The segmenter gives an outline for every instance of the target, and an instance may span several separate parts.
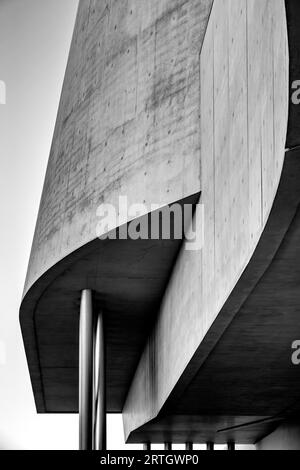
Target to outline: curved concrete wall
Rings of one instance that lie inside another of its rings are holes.
[[[215,0],[200,57],[200,126],[199,131],[201,146],[201,186],[205,217],[203,250],[199,252],[187,252],[183,247],[175,267],[162,303],[158,320],[139,363],[124,409],[124,423],[126,438],[136,429],[157,416],[244,270],[255,249],[270,213],[280,178],[284,158],[288,111],[288,50],[285,6],[283,0]]]
[[[198,192],[200,188],[199,75],[199,56],[213,0],[88,0],[80,0],[78,13],[67,68],[32,248],[24,293],[32,286],[37,279],[60,260],[96,237],[96,211],[99,203],[111,203],[117,205],[119,195],[126,195],[129,203],[156,203],[162,206]]]

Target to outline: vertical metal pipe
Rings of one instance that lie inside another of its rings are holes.
[[[167,452],[168,451],[172,450],[172,443],[168,442],[165,442],[164,444],[164,448]]]
[[[228,442],[227,447],[228,450],[230,451],[234,451],[235,449],[235,443],[231,441],[232,442]]]
[[[105,334],[103,313],[101,312],[97,315],[96,324],[94,352],[95,364],[94,382],[95,404],[94,434],[94,450],[106,450],[106,383],[105,354]]]
[[[207,450],[210,451],[214,451],[214,443],[212,442],[207,442]]]
[[[151,443],[149,442],[145,442],[143,445],[143,450],[146,451],[150,451],[151,449]]]
[[[185,449],[188,451],[192,451],[193,449],[193,443],[191,442],[187,442],[185,445]]]
[[[93,446],[93,348],[93,323],[92,300],[92,292],[89,290],[83,290],[81,294],[79,340],[79,446],[80,450],[91,450]]]

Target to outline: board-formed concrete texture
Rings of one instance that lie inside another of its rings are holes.
[[[199,128],[200,95],[199,78],[199,56],[213,0],[125,0],[81,0],[79,6],[63,88],[36,228],[25,287],[25,293],[39,277],[61,259],[95,238],[96,234],[96,211],[99,204],[108,202],[117,206],[119,195],[127,195],[128,205],[141,202],[148,205],[156,203],[162,206],[199,192],[200,185]]]
[[[84,289],[93,289],[95,308],[104,310],[107,336],[107,412],[123,412],[125,437],[128,442],[176,442],[255,443],[299,413],[300,380],[298,371],[291,361],[291,343],[300,337],[299,250],[300,155],[297,111],[289,106],[289,81],[299,66],[295,1],[266,0],[80,0],[71,48],[32,249],[21,309],[21,325],[37,409],[41,412],[78,412],[78,336],[80,292]],[[194,219],[204,210],[204,243],[202,250],[190,251],[178,240],[99,240],[96,235],[97,207],[108,202],[116,206],[120,195],[128,196],[128,203],[142,203],[149,208],[139,215],[143,221],[152,203],[165,207],[176,202],[197,204]]]

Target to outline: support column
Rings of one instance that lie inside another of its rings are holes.
[[[97,317],[96,325],[95,338],[94,355],[95,361],[94,374],[95,411],[94,428],[94,444],[93,448],[96,450],[106,450],[106,383],[105,354],[105,342],[104,323],[103,312],[100,312]]]
[[[228,450],[230,451],[234,451],[235,449],[235,443],[233,442],[228,442],[227,447]]]
[[[79,343],[79,450],[92,450],[93,446],[93,349],[94,351],[93,342],[94,331],[93,324],[92,299],[92,292],[89,290],[83,290],[81,295],[80,316]]]
[[[191,442],[187,442],[185,445],[185,449],[188,451],[192,451],[193,449],[193,443]]]
[[[149,442],[145,442],[143,445],[143,450],[146,451],[151,451],[151,443]]]
[[[93,314],[92,299],[92,294],[91,290],[83,290],[81,294],[79,344],[79,446],[80,450],[106,450],[106,391],[105,348],[104,321],[102,312],[96,316]]]
[[[210,451],[214,451],[214,443],[212,442],[208,442],[207,445],[207,450]]]
[[[172,443],[168,442],[167,441],[164,445],[164,450],[168,451],[172,450]]]

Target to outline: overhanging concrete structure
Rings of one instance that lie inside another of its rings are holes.
[[[280,0],[159,0],[104,1],[81,0],[78,12],[39,213],[21,308],[21,327],[38,412],[78,412],[79,305],[82,290],[93,291],[93,309],[105,315],[106,361],[106,412],[123,412],[126,441],[131,442],[161,442],[254,443],[299,414],[300,383],[298,370],[291,362],[291,344],[300,334],[298,315],[300,305],[299,282],[299,229],[300,174],[297,109],[289,108],[289,83],[298,65],[296,21],[298,12],[296,2]],[[96,235],[98,206],[109,203],[117,207],[119,195],[127,195],[128,204],[141,203],[150,208],[140,215],[139,222],[148,221],[153,202],[165,209],[175,203],[196,205],[194,219],[204,207],[204,243],[202,250],[188,251],[187,242],[174,237],[142,240],[100,240]]]

